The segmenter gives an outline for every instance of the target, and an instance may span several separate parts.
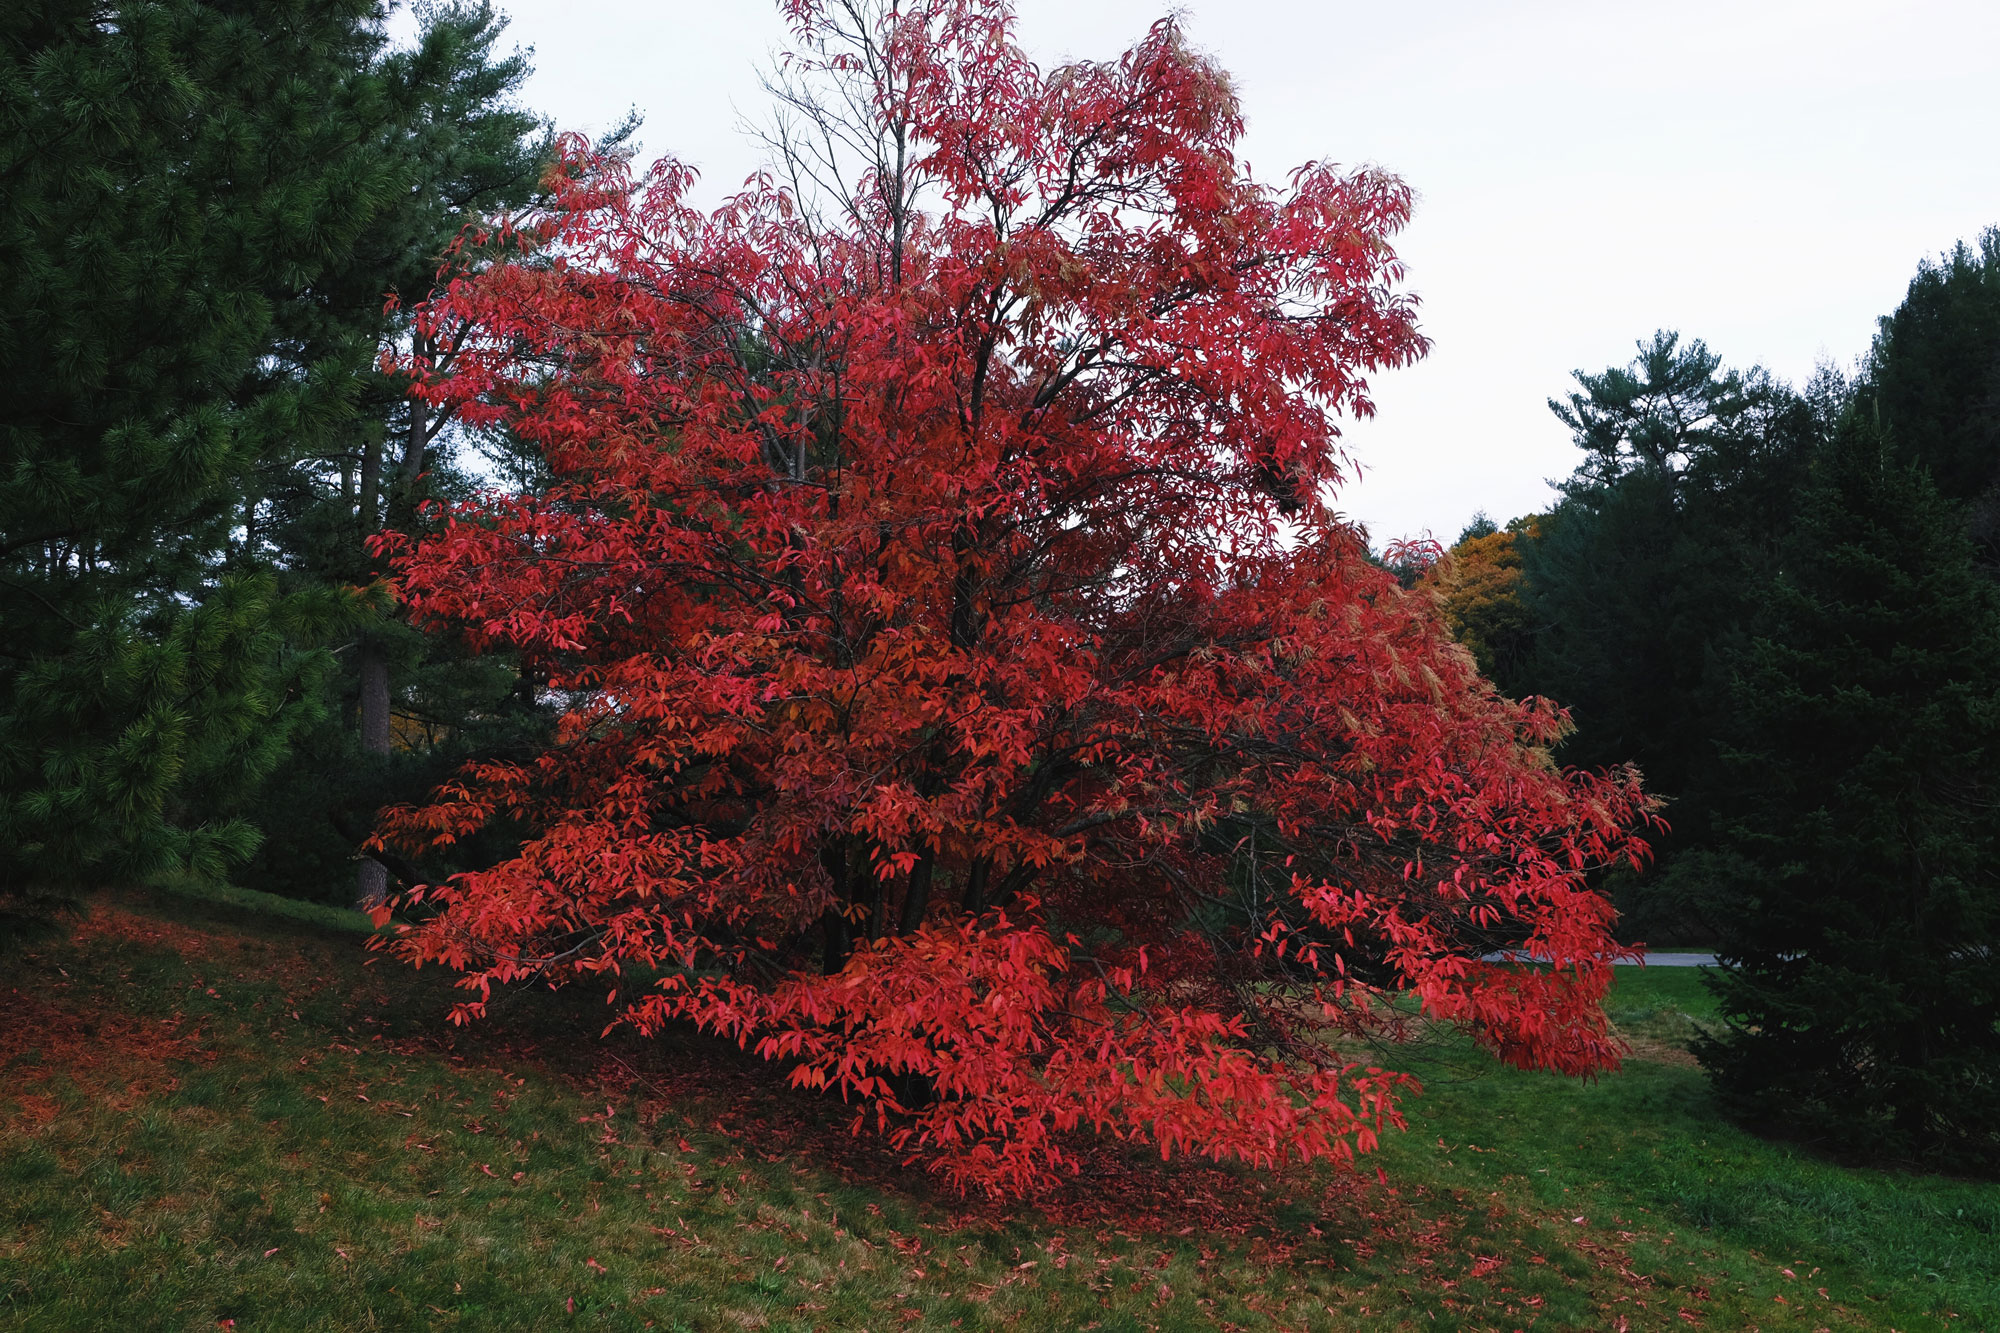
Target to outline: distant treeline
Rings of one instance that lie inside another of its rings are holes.
[[[1557,760],[1586,767],[1635,763],[1664,805],[1652,866],[1609,878],[1629,939],[1718,945],[1728,966],[1718,984],[1735,1029],[1702,1053],[1725,1086],[1774,1122],[1914,1154],[1949,1139],[1990,1157],[2000,1131],[2000,654],[2000,228],[1923,265],[1852,378],[1824,366],[1800,388],[1758,369],[1730,370],[1700,342],[1657,333],[1629,365],[1575,375],[1577,391],[1550,403],[1584,455],[1552,509],[1498,525],[1480,516],[1426,574],[1453,629],[1503,691],[1557,700],[1576,723]]]

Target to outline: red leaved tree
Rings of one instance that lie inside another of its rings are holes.
[[[1642,853],[1637,779],[1559,772],[1546,754],[1560,717],[1498,696],[1442,631],[1427,593],[1400,590],[1328,502],[1342,474],[1334,417],[1369,412],[1364,376],[1424,350],[1388,239],[1407,219],[1409,192],[1391,176],[1308,165],[1278,189],[1254,181],[1234,152],[1242,121],[1227,78],[1163,22],[1117,62],[1039,70],[1017,50],[1005,6],[975,0],[787,0],[799,47],[779,81],[778,168],[708,214],[686,202],[690,172],[669,161],[641,175],[572,141],[518,259],[457,284],[426,316],[463,339],[464,352],[422,395],[538,444],[557,481],[542,497],[491,496],[443,517],[398,556],[402,592],[420,618],[517,651],[564,706],[558,740],[532,762],[475,765],[423,807],[392,812],[384,836],[443,845],[502,819],[526,833],[515,857],[407,894],[406,956],[463,970],[472,1018],[496,985],[600,978],[642,1031],[681,1019],[751,1044],[804,1087],[836,1089],[895,1142],[968,1186],[1018,1192],[1068,1168],[1080,1128],[1256,1164],[1351,1156],[1371,1146],[1403,1081],[1352,1054],[1424,1017],[1462,1025],[1511,1063],[1584,1074],[1616,1064],[1599,1005],[1615,946],[1586,872]],[[1525,945],[1553,966],[1531,972],[1477,961],[1496,945]]]

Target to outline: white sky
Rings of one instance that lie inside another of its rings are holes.
[[[1797,382],[1823,357],[1845,366],[1866,350],[1876,319],[1896,306],[1919,259],[2000,220],[2000,0],[1749,0],[1638,4],[1620,0],[1376,0],[1187,0],[1178,6],[1191,38],[1235,74],[1250,126],[1243,152],[1266,181],[1309,159],[1385,165],[1419,191],[1418,217],[1399,241],[1434,349],[1425,362],[1377,381],[1378,419],[1351,427],[1347,441],[1366,471],[1340,498],[1379,540],[1429,530],[1449,541],[1476,509],[1503,520],[1548,504],[1547,479],[1569,473],[1576,451],[1543,402],[1570,389],[1569,372],[1628,361],[1634,341],[1663,326],[1703,338],[1732,365],[1759,363]],[[644,113],[643,147],[699,166],[709,199],[731,191],[757,164],[758,150],[736,127],[765,111],[756,73],[785,37],[772,0],[504,0],[513,40],[535,50],[526,104],[568,129],[599,132],[632,106]],[[1018,0],[1021,40],[1041,62],[1116,56],[1170,6],[1158,0]]]

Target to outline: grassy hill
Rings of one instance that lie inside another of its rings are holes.
[[[1594,1085],[1511,1073],[1462,1048],[1433,1054],[1419,1071],[1430,1087],[1379,1159],[1388,1180],[1303,1170],[1279,1177],[1095,1151],[1081,1180],[1029,1208],[959,1199],[846,1130],[846,1112],[783,1090],[772,1070],[700,1039],[597,1041],[602,996],[521,994],[468,1032],[443,1026],[448,980],[364,953],[359,917],[279,915],[240,890],[231,900],[163,893],[97,902],[71,935],[8,961],[0,999],[0,1329],[770,1329],[1779,1329],[2000,1329],[2000,1186],[1835,1167],[1721,1124],[1680,1044],[1706,1002],[1692,971],[1625,974],[1612,1007],[1638,1058]]]

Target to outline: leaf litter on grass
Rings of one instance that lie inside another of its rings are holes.
[[[281,1267],[330,1292],[328,1310],[350,1308],[359,1291],[406,1310],[412,1289],[472,1322],[511,1328],[494,1310],[527,1311],[540,1297],[476,1266],[503,1252],[576,1275],[563,1303],[612,1322],[701,1294],[723,1322],[676,1313],[687,1327],[973,1327],[1596,1328],[1733,1327],[1747,1300],[1696,1266],[1677,1275],[1682,1253],[1653,1230],[1553,1210],[1516,1185],[1481,1190],[1436,1169],[1392,1178],[1318,1170],[1263,1174],[1197,1161],[1166,1164],[1112,1141],[1087,1143],[1079,1177],[1022,1209],[958,1198],[851,1128],[845,1107],[800,1097],[775,1070],[728,1045],[690,1036],[579,1042],[567,1036],[594,1015],[573,996],[524,996],[483,1027],[457,1032],[436,1021],[448,999],[432,978],[361,965],[351,945],[200,930],[130,914],[31,960],[17,1012],[35,1016],[46,1068],[84,1073],[149,1060],[169,1076],[123,1103],[49,1099],[55,1113],[5,1127],[7,1150],[57,1151],[62,1170],[79,1174],[110,1139],[188,1158],[155,1182],[119,1185],[132,1203],[65,1242],[78,1281],[144,1280],[225,1294]],[[1816,1329],[1790,1297],[1760,1327]],[[7,1238],[6,1250],[32,1267],[39,1243],[32,1225]],[[136,1119],[149,1096],[201,1125]],[[186,1274],[161,1270],[189,1245],[214,1256]],[[251,1156],[299,1177],[290,1191],[262,1180]],[[1874,1327],[1838,1308],[1824,1311],[1827,1327]],[[363,1218],[405,1219],[374,1235]]]

